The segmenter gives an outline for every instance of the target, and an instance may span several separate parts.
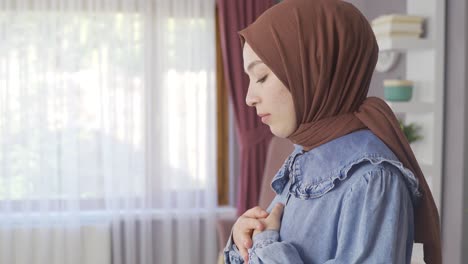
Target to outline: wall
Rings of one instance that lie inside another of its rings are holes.
[[[405,13],[406,7],[406,0],[394,0],[390,1],[386,0],[376,0],[372,1],[366,0],[346,0],[356,6],[363,14],[370,21],[379,16],[383,14],[394,13]],[[404,78],[406,68],[404,63],[405,55],[401,53],[399,61],[395,67],[389,71],[384,73],[375,72],[372,79],[369,92],[369,96],[377,96],[383,98],[383,80],[385,79]]]
[[[467,263],[468,255],[468,181],[464,179],[468,172],[467,160],[468,146],[468,93],[466,87],[468,87],[468,34],[466,30],[468,23],[467,17],[468,7],[466,0],[451,0],[447,2],[446,53],[446,62],[445,123],[444,174],[442,207],[443,255],[444,259],[443,263],[451,263],[456,264]]]

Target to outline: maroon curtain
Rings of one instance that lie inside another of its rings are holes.
[[[240,39],[237,32],[255,21],[256,18],[275,3],[273,0],[217,0],[217,5],[219,17],[219,25],[221,37],[221,43],[226,86],[229,90],[234,109],[237,128],[237,134],[240,145],[240,169],[237,208],[237,213],[240,215],[250,208],[258,205],[258,199],[262,180],[267,149],[272,136],[269,127],[263,124],[258,117],[254,108],[248,107],[245,102],[248,86],[248,77],[244,72],[241,46]]]

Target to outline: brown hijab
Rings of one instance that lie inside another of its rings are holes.
[[[379,48],[372,30],[366,18],[352,4],[338,0],[285,0],[266,11],[250,26],[239,32],[243,44],[246,40],[254,51],[288,88],[292,94],[299,126],[289,139],[295,143],[309,148],[313,148],[354,131],[367,128],[379,137],[396,155],[403,164],[415,174],[420,184],[422,200],[415,210],[415,242],[424,244],[424,259],[427,264],[441,264],[440,228],[438,212],[425,178],[392,110],[381,99],[367,96],[372,75],[377,61]]]

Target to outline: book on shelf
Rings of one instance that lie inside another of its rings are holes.
[[[375,26],[380,24],[391,23],[406,23],[410,24],[411,23],[418,24],[422,24],[424,20],[424,17],[420,16],[409,15],[397,14],[389,14],[387,15],[383,15],[376,18],[371,22],[372,26]]]
[[[375,34],[381,34],[398,32],[422,34],[423,31],[422,24],[410,23],[381,23],[383,24],[373,25],[372,28]]]
[[[384,39],[389,39],[396,38],[400,39],[401,38],[416,39],[420,39],[421,37],[421,33],[413,32],[385,32],[383,33],[374,33],[376,37],[377,40],[380,41]]]

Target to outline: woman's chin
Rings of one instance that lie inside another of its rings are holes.
[[[286,138],[290,135],[288,134],[283,131],[276,129],[273,127],[269,125],[271,131],[273,135],[274,135],[280,138]]]

